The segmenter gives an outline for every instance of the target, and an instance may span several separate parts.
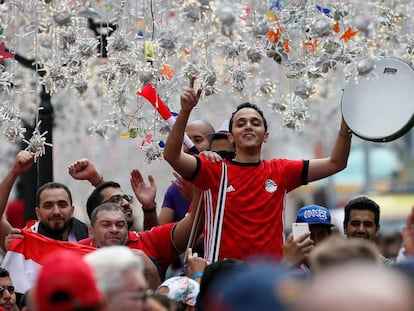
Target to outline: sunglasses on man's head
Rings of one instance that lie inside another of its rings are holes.
[[[128,203],[132,203],[133,201],[133,196],[124,194],[125,195],[121,195],[117,194],[119,195],[113,195],[107,200],[103,202],[106,203],[108,202],[117,204],[123,200],[121,199],[125,199]]]
[[[0,286],[0,297],[3,297],[3,295],[6,288],[10,294],[13,294],[15,290],[14,286],[10,286],[12,285],[8,286]]]
[[[230,160],[234,159],[235,155],[236,157],[236,153],[235,151],[231,151],[224,150],[220,151],[217,151],[215,152],[221,156],[221,158],[226,159],[230,161]]]

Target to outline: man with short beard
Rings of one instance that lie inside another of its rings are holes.
[[[359,238],[368,240],[374,242],[377,235],[380,229],[380,208],[377,203],[370,199],[364,196],[360,196],[351,200],[345,205],[344,210],[344,220],[343,224],[344,230],[345,235],[349,238]]]
[[[28,171],[32,166],[34,162],[34,154],[28,151],[20,151],[17,155],[13,166],[0,184],[0,215],[1,219],[0,226],[0,245],[3,250],[7,252],[7,244],[14,238],[24,238],[21,234],[21,230],[30,230],[56,240],[75,242],[88,237],[88,230],[87,225],[73,217],[74,212],[74,208],[70,191],[65,185],[55,182],[50,182],[43,185],[37,190],[37,206],[35,210],[38,220],[30,222],[25,228],[21,229],[13,228],[3,216],[11,190],[15,182],[20,175]]]
[[[72,198],[69,189],[63,184],[55,182],[49,182],[40,187],[37,192],[37,199],[38,205],[35,210],[38,219],[30,228],[34,231],[40,233],[50,238],[58,240],[76,242],[88,235],[87,230],[87,226],[79,220],[73,217],[74,207],[72,204]]]
[[[345,235],[349,238],[356,238],[368,240],[375,243],[375,239],[380,229],[380,206],[374,201],[365,196],[359,196],[349,201],[344,208],[344,217],[343,226]],[[393,261],[379,254],[380,257],[384,264],[391,265]]]

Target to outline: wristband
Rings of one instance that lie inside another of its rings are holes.
[[[91,183],[92,186],[97,187],[101,182],[102,184],[103,179],[103,175],[100,175],[100,177],[98,181],[99,182],[93,183]]]
[[[197,272],[193,274],[192,273],[191,279],[196,280],[194,279],[201,278],[203,276],[203,272]]]
[[[150,213],[156,211],[157,205],[155,201],[154,200],[153,207],[149,209],[145,208],[144,207],[144,206],[141,207],[143,212],[146,213]]]

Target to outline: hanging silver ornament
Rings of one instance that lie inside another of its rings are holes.
[[[66,10],[55,13],[53,16],[53,20],[60,26],[66,26],[70,24],[71,24],[71,12],[67,10]]]
[[[294,92],[295,94],[303,99],[307,99],[308,98],[315,92],[315,84],[311,81],[308,79],[301,79],[297,81]]]
[[[374,62],[372,58],[368,57],[366,57],[358,61],[357,66],[357,71],[359,75],[365,75],[369,73],[373,70],[374,66]]]
[[[251,47],[253,48],[249,48],[246,53],[247,57],[251,63],[260,63],[263,57],[263,53],[261,48],[255,47]]]
[[[324,16],[323,17],[315,21],[313,25],[312,26],[312,34],[316,35],[318,37],[324,37],[328,36],[333,32],[332,21]]]

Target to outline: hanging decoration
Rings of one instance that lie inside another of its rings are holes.
[[[78,105],[89,116],[88,133],[107,139],[114,136],[128,137],[146,143],[137,145],[146,153],[147,162],[161,158],[163,146],[172,123],[145,104],[141,92],[150,84],[169,111],[179,111],[179,95],[188,84],[189,79],[195,76],[203,92],[201,100],[207,102],[225,99],[223,107],[234,105],[242,98],[269,108],[284,119],[279,123],[284,128],[298,131],[313,118],[311,110],[316,109],[312,98],[330,90],[320,88],[339,72],[347,79],[355,75],[371,75],[375,58],[387,56],[399,58],[412,65],[414,52],[413,17],[414,5],[409,1],[315,1],[297,0],[274,1],[144,0],[89,1],[85,0],[61,1],[7,0],[0,3],[0,124],[4,135],[3,139],[14,143],[21,140],[26,130],[22,123],[33,124],[39,94],[41,89],[51,96],[68,93],[67,102],[53,103],[62,113],[69,105]],[[39,133],[37,123],[27,148],[40,157],[44,152],[44,134]],[[209,104],[196,108],[208,111]],[[151,103],[158,109],[159,99]],[[83,118],[79,115],[71,118]]]

